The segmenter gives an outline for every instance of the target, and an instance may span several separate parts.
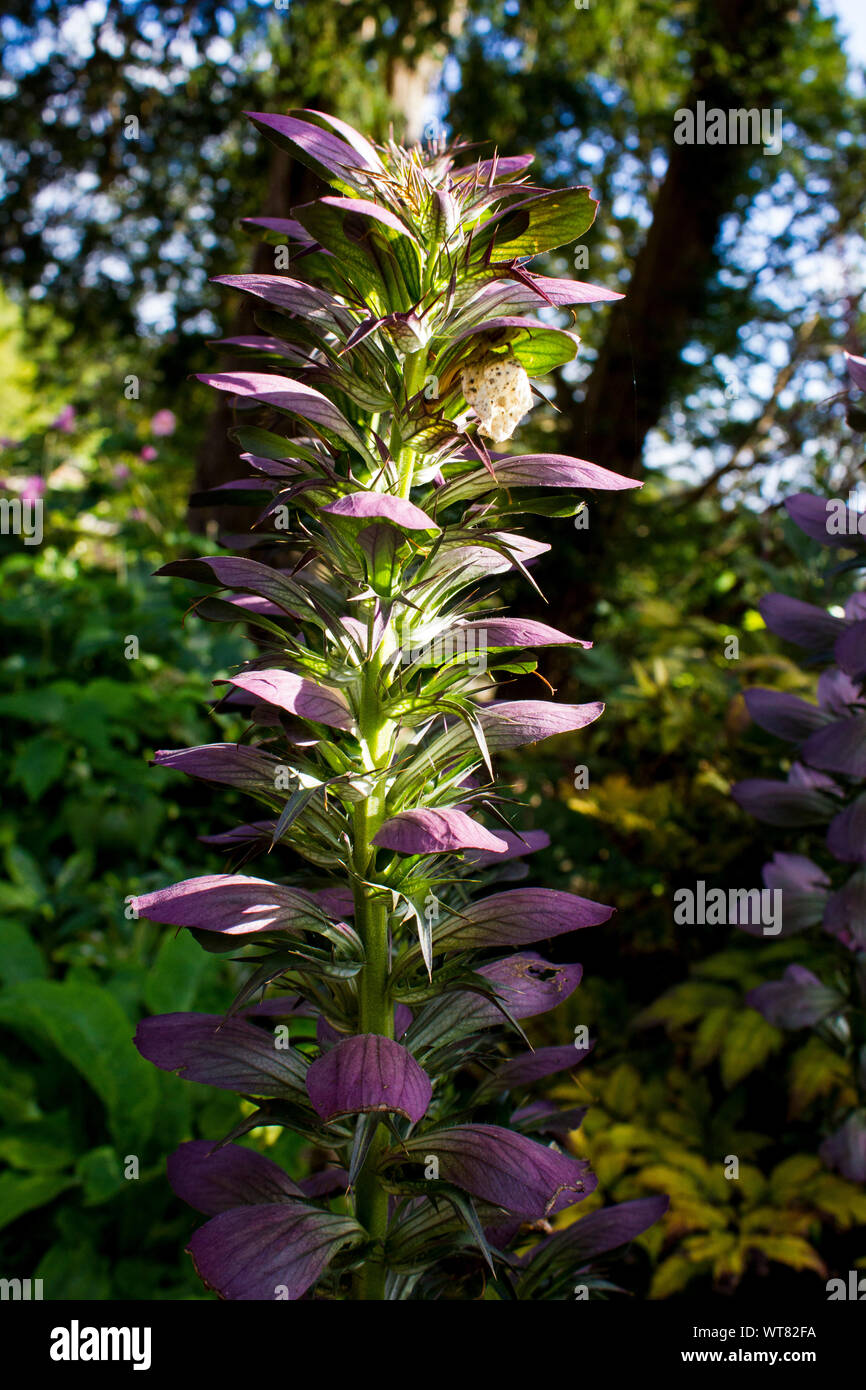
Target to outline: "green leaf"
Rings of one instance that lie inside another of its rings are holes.
[[[93,875],[94,857],[92,849],[78,850],[68,858],[63,865],[55,881],[55,887],[59,893],[83,889]]]
[[[70,1166],[74,1160],[74,1150],[53,1134],[50,1123],[46,1125],[29,1125],[17,1130],[8,1129],[0,1133],[0,1159],[12,1167],[28,1173],[55,1173]]]
[[[306,788],[300,787],[294,791],[288,799],[275,825],[271,840],[271,849],[276,845],[283,835],[294,823],[317,793],[322,792],[323,784],[320,783]]]
[[[827,1216],[831,1217],[837,1226],[844,1230],[854,1225],[866,1226],[866,1194],[859,1185],[848,1181],[837,1175],[824,1172],[811,1184],[808,1190],[809,1198],[815,1209]]]
[[[615,1069],[606,1082],[604,1089],[604,1099],[606,1106],[618,1115],[631,1116],[635,1113],[641,1093],[641,1077],[636,1068],[624,1062]]]
[[[152,1069],[136,1052],[132,1043],[133,1026],[120,1006],[108,993],[96,986],[70,981],[35,980],[5,988],[0,994],[0,1022],[27,1037],[35,1034],[54,1046],[65,1059],[80,1072],[105,1104],[111,1133],[126,1152],[131,1145],[145,1141],[153,1127],[159,1090]]]
[[[693,980],[673,987],[639,1015],[637,1022],[639,1026],[657,1023],[675,1026],[685,1025],[703,1017],[708,1010],[731,1002],[731,991],[721,986]]]
[[[578,355],[579,345],[576,335],[561,329],[541,327],[517,330],[509,339],[509,344],[514,355],[530,376],[536,377],[544,375],[574,359]]]
[[[733,1233],[726,1231],[715,1231],[688,1237],[683,1243],[683,1248],[691,1260],[698,1262],[712,1261],[730,1254],[736,1248],[737,1238]]]
[[[4,857],[10,880],[27,893],[34,902],[42,901],[47,895],[47,889],[37,861],[29,852],[17,845],[11,845],[7,849]]]
[[[473,261],[494,239],[494,255],[516,257],[530,256],[566,245],[583,235],[594,221],[598,204],[585,186],[551,191],[528,200],[524,206],[512,209],[491,219],[480,227],[473,237]]]
[[[31,803],[37,801],[44,793],[62,774],[67,762],[68,748],[58,739],[47,734],[37,736],[22,743],[18,748],[11,767],[10,782],[23,786]]]
[[[176,935],[170,934],[164,937],[144,984],[144,1002],[154,1014],[188,1011],[194,1004],[201,979],[207,967],[207,959],[189,933],[183,932]]]
[[[813,1036],[792,1058],[790,1068],[790,1084],[791,1110],[794,1115],[799,1115],[814,1101],[820,1097],[827,1097],[850,1079],[850,1064],[819,1038]]]
[[[376,312],[410,309],[421,295],[421,251],[409,231],[393,225],[386,210],[380,210],[381,216],[390,220],[380,220],[373,203],[368,204],[369,211],[344,205],[337,200],[329,201],[319,200],[296,209],[295,216],[317,241],[336,256],[349,273],[356,288],[362,289]]]
[[[25,928],[18,923],[9,919],[1,919],[0,924],[0,981],[5,984],[12,984],[25,980],[43,978],[46,973],[46,966],[40,950]]]
[[[655,1271],[648,1296],[652,1299],[660,1299],[682,1291],[693,1278],[702,1271],[683,1254],[674,1254],[662,1262]]]
[[[122,1163],[116,1152],[109,1146],[103,1146],[92,1150],[81,1157],[76,1166],[76,1174],[83,1185],[83,1202],[85,1206],[95,1206],[109,1200],[127,1185],[127,1181],[124,1177]]]
[[[640,1172],[641,1181],[655,1191],[667,1193],[675,1207],[681,1201],[700,1201],[703,1194],[701,1184],[690,1174],[670,1165],[660,1162],[644,1166]]]
[[[42,1114],[36,1100],[37,1085],[35,1077],[31,1071],[21,1067],[14,1067],[0,1055],[0,1114],[8,1125],[25,1125],[42,1118]]]
[[[52,1247],[40,1262],[35,1275],[43,1280],[45,1299],[58,1301],[81,1300],[102,1302],[112,1297],[108,1258],[99,1254],[87,1241],[74,1244],[60,1243]]]
[[[717,1005],[707,1011],[696,1032],[692,1053],[693,1066],[698,1069],[705,1067],[717,1056],[725,1040],[733,1011],[728,1005]]]
[[[32,912],[39,907],[39,902],[28,889],[20,886],[0,881],[0,911],[8,912],[12,911],[26,913]]]
[[[510,515],[529,514],[550,517],[565,518],[576,515],[585,505],[584,500],[577,497],[541,496],[513,499],[503,491],[495,495],[495,513],[498,518]]]
[[[29,690],[25,693],[14,693],[0,696],[0,713],[33,723],[58,723],[66,717],[68,697],[75,698],[76,688],[72,682],[58,682],[37,690]]]
[[[481,323],[452,343],[442,336],[446,345],[436,358],[431,371],[436,377],[448,379],[450,365],[465,357],[469,348],[473,354],[486,348],[493,351],[505,346],[531,377],[539,377],[573,360],[578,354],[579,340],[576,334],[568,330],[547,326],[541,323],[519,326],[494,319]]]
[[[377,523],[364,528],[357,538],[359,545],[363,535],[364,543],[360,547],[364,560],[367,582],[378,596],[389,599],[399,590],[400,570],[398,555],[406,549],[404,539],[393,526]]]
[[[784,1038],[781,1030],[768,1023],[756,1010],[747,1009],[734,1018],[723,1042],[720,1059],[720,1068],[723,1083],[728,1090],[765,1062],[770,1055],[781,1047]]]
[[[321,465],[322,459],[314,450],[297,440],[278,435],[271,431],[255,426],[244,425],[236,427],[229,431],[229,437],[239,444],[242,450],[264,458],[279,461],[296,458]]]
[[[428,1201],[398,1212],[391,1221],[386,1241],[386,1254],[389,1267],[394,1270],[407,1271],[427,1269],[434,1259],[449,1255],[467,1243],[467,1234],[461,1227],[459,1216],[451,1205],[444,1201],[435,1203]]]
[[[811,1190],[813,1180],[822,1170],[822,1163],[816,1155],[796,1154],[781,1162],[774,1168],[770,1178],[770,1191],[775,1202],[783,1205]]]
[[[749,1236],[748,1244],[750,1248],[758,1251],[770,1259],[786,1265],[796,1270],[811,1269],[825,1277],[826,1268],[817,1251],[804,1239],[791,1235],[779,1236]]]
[[[497,660],[494,665],[492,662],[489,668],[491,674],[509,674],[522,675],[533,674],[537,669],[538,665],[537,661],[524,661],[501,663]]]
[[[22,1215],[43,1206],[52,1201],[61,1193],[76,1185],[77,1179],[67,1175],[22,1175],[12,1172],[5,1172],[0,1177],[0,1228],[5,1227]]]

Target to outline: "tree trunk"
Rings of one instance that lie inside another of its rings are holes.
[[[609,329],[588,384],[583,404],[575,411],[569,444],[599,464],[632,476],[638,475],[645,440],[671,400],[683,349],[705,306],[708,286],[718,261],[715,247],[722,217],[734,207],[737,194],[742,191],[756,150],[744,144],[691,145],[671,143],[666,174],[658,194],[650,230],[637,258],[625,301],[611,312]],[[792,0],[713,0],[704,12],[704,42],[695,59],[693,79],[684,107],[693,111],[703,101],[707,111],[759,107],[769,99],[762,75],[782,52],[784,31],[800,17]],[[717,45],[735,58],[749,53],[749,60],[725,76],[717,70]]]
[[[556,398],[570,422],[561,442],[563,450],[628,476],[639,477],[646,436],[659,422],[675,394],[682,353],[706,305],[708,288],[718,263],[716,244],[722,219],[735,206],[737,195],[748,189],[748,170],[757,155],[753,147],[738,144],[702,145],[675,144],[672,137],[667,170],[656,200],[652,224],[636,260],[625,300],[609,309],[609,327],[581,402]],[[760,107],[768,101],[767,76],[781,57],[788,28],[799,21],[797,0],[705,0],[697,16],[704,39],[695,56],[692,82],[683,106],[694,111],[698,101],[723,110]],[[586,638],[590,616],[608,584],[616,553],[627,549],[631,510],[628,493],[598,494],[591,500],[589,530],[575,531],[569,521],[552,523],[553,546],[580,547],[580,558],[559,570],[544,619]],[[567,684],[571,663],[566,650],[551,653],[545,668],[555,686]],[[725,74],[719,71],[719,48],[732,59]]]

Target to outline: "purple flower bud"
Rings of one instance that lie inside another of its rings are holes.
[[[232,935],[268,931],[318,930],[323,924],[323,915],[310,894],[253,877],[225,874],[218,874],[182,881],[167,888],[143,895],[136,899],[139,915],[152,921]]]
[[[432,1094],[432,1085],[428,1077],[406,1048],[386,1037],[373,1034],[359,1034],[339,1042],[310,1065],[306,1080],[308,1093],[316,1112],[327,1122],[344,1115],[366,1112],[394,1112],[413,1122],[419,1121],[426,1113]]]
[[[834,801],[822,790],[766,779],[747,779],[733,785],[731,794],[743,810],[758,819],[773,825],[792,827],[814,824],[830,819],[836,808]]]
[[[820,1157],[830,1167],[852,1182],[866,1183],[866,1111],[860,1110],[851,1113],[839,1130],[823,1142],[819,1150]],[[866,363],[864,363],[864,381],[866,381]]]
[[[308,1063],[299,1051],[290,1047],[275,1048],[273,1036],[263,1029],[241,1019],[194,1013],[174,1013],[144,1019],[139,1023],[134,1042],[142,1056],[163,1070],[174,1071],[187,1080],[262,1097],[283,1098],[306,1102],[305,1078]]]
[[[763,1015],[768,1022],[783,1028],[798,1028],[812,1026],[839,1009],[844,1002],[836,990],[826,987],[812,972],[797,964],[792,964],[786,970],[781,980],[767,983],[752,989],[746,996],[747,1003]]]
[[[804,533],[821,544],[833,547],[851,547],[852,537],[857,537],[860,518],[848,508],[844,508],[844,519],[837,518],[837,508],[832,500],[806,493],[801,493],[785,500],[785,507],[792,520]]]
[[[614,909],[566,892],[540,888],[512,889],[464,906],[459,915],[445,920],[434,934],[437,945],[451,949],[474,949],[486,947],[520,946],[590,926],[600,925],[613,915]]]
[[[494,852],[506,851],[508,842],[487,830],[458,808],[444,809],[426,809],[403,812],[385,822],[373,838],[373,844],[407,854],[439,853],[464,849],[476,849]]]
[[[822,728],[831,717],[819,707],[789,693],[757,688],[745,691],[745,701],[751,717],[761,727],[781,738],[797,742],[806,738],[817,729]]]
[[[244,1206],[217,1215],[193,1235],[187,1248],[200,1279],[223,1298],[231,1300],[298,1300],[321,1276],[338,1249],[363,1240],[363,1231],[353,1220],[295,1201],[284,1203]]]
[[[845,355],[849,374],[851,381],[858,389],[866,391],[866,358],[846,352]]]
[[[866,794],[862,794],[834,818],[827,831],[827,847],[837,859],[850,863],[866,863]]]
[[[597,1181],[587,1164],[507,1129],[487,1124],[466,1124],[409,1139],[401,1151],[391,1151],[394,1159],[434,1156],[437,1161],[439,1180],[455,1184],[475,1196],[515,1214],[538,1220],[549,1216],[581,1200],[596,1188]]]
[[[845,622],[813,604],[781,594],[770,594],[760,601],[758,607],[768,628],[779,636],[811,651],[822,651],[831,650],[834,642],[845,629]]]
[[[282,670],[250,671],[228,679],[229,683],[252,694],[257,698],[304,719],[337,728],[351,730],[354,723],[352,714],[343,695],[339,691],[330,689]]]
[[[291,1180],[280,1166],[254,1150],[232,1144],[217,1148],[208,1141],[183,1142],[169,1157],[167,1163],[168,1178],[174,1192],[195,1209],[210,1216],[243,1205],[267,1204],[303,1196],[301,1188]]]
[[[866,777],[866,715],[858,715],[836,721],[808,737],[802,747],[802,755],[805,761],[817,769],[845,774],[860,778]]]
[[[829,898],[823,918],[824,929],[839,940],[847,950],[866,951],[866,870],[860,869],[854,873],[844,886]]]

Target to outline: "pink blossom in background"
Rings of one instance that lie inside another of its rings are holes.
[[[151,445],[145,445],[140,452],[140,457],[145,461],[153,461],[157,456],[157,450]]]
[[[46,489],[45,479],[38,475],[31,475],[24,479],[24,484],[21,496],[23,500],[34,501],[41,497],[44,493]]]
[[[51,424],[50,428],[58,430],[64,433],[71,433],[74,427],[76,416],[75,408],[71,405],[66,405]]]
[[[126,481],[131,475],[131,470],[129,466],[121,463],[114,466],[112,472],[112,476],[115,481],[120,482]]]
[[[173,434],[176,428],[176,416],[170,409],[162,409],[154,415],[151,421],[151,430],[154,436],[159,437],[169,436]]]

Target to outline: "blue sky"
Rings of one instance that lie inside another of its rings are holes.
[[[825,13],[837,15],[840,19],[842,28],[847,34],[848,41],[846,46],[851,58],[866,64],[866,0],[819,0],[821,10]]]

